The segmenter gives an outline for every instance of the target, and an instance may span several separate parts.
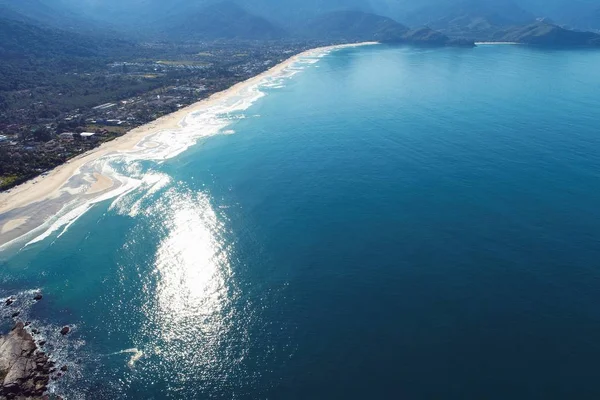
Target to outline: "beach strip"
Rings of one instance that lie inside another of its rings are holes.
[[[335,50],[346,48],[378,44],[377,42],[363,42],[358,43],[321,47],[305,51],[289,58],[281,63],[262,73],[245,81],[240,82],[221,92],[216,93],[205,99],[139,127],[133,129],[124,135],[76,157],[46,173],[0,194],[0,221],[5,214],[48,200],[59,198],[65,183],[79,171],[85,165],[110,154],[133,151],[138,143],[155,134],[168,130],[175,130],[181,127],[181,123],[188,115],[205,109],[244,90],[260,83],[266,78],[277,75],[301,59],[306,57],[317,56]],[[8,235],[12,230],[22,226],[22,221],[28,221],[28,231],[45,223],[49,216],[25,215],[16,215],[14,219],[2,221],[2,230],[0,234],[0,246],[15,239],[14,235]],[[92,184],[85,194],[90,195],[95,194],[99,195],[113,187],[114,183],[109,177],[99,174],[94,174],[96,182]],[[19,237],[28,232],[20,231]]]

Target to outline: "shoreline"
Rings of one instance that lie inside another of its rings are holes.
[[[246,80],[235,84],[229,88],[213,94],[208,97],[165,116],[131,130],[122,136],[105,143],[58,166],[48,172],[0,194],[0,248],[24,236],[45,224],[55,213],[39,216],[34,213],[24,213],[6,218],[7,214],[51,200],[58,200],[66,192],[74,189],[65,187],[67,183],[73,177],[85,166],[108,155],[117,154],[125,154],[135,151],[139,144],[148,138],[164,131],[181,129],[187,116],[208,108],[215,104],[259,83],[269,77],[281,73],[304,57],[316,56],[340,49],[378,44],[378,41],[327,46],[310,49],[295,55],[259,74]],[[87,181],[87,189],[82,194],[98,197],[115,187],[116,182],[105,174],[94,173],[92,181]],[[27,221],[27,226],[18,222]],[[19,228],[19,232],[14,232]]]
[[[485,42],[475,42],[475,45],[518,45],[521,43],[515,42],[487,42],[483,41]]]

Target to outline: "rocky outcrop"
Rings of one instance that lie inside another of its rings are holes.
[[[55,367],[53,363],[44,352],[39,351],[31,334],[27,332],[23,323],[19,321],[9,334],[0,338],[0,399],[30,400],[42,400],[47,389],[51,371]]]

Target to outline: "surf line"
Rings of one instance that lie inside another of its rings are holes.
[[[136,348],[129,348],[131,349],[127,349],[112,353],[106,355],[106,358],[107,357],[124,354],[132,354],[129,361],[127,362],[128,368],[129,366],[132,370],[135,366],[135,363],[139,360],[144,356],[144,352]]]

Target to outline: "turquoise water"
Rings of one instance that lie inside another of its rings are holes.
[[[71,369],[52,389],[72,399],[188,399],[195,398],[262,399],[402,398],[413,399],[530,399],[599,398],[597,375],[600,341],[600,51],[556,51],[514,46],[483,46],[473,49],[418,49],[378,46],[338,51],[307,67],[279,87],[264,88],[267,95],[242,112],[229,116],[231,133],[205,138],[180,155],[164,162],[137,161],[134,170],[151,182],[118,199],[97,204],[63,232],[22,249],[0,253],[0,297],[21,293],[17,306],[53,343],[52,352]],[[65,324],[73,324],[74,332],[64,339],[56,331]],[[38,305],[27,300],[36,288],[46,295]]]

